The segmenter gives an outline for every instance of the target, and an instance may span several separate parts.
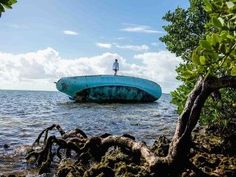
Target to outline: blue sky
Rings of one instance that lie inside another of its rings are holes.
[[[107,53],[118,55],[125,60],[125,62],[131,65],[138,65],[142,68],[143,60],[137,60],[137,55],[141,55],[146,53],[156,53],[165,51],[165,46],[159,41],[159,37],[164,34],[162,26],[167,23],[162,20],[162,16],[169,10],[173,10],[178,6],[185,8],[188,7],[188,0],[168,0],[164,1],[156,0],[72,0],[68,1],[58,0],[18,0],[18,3],[14,5],[12,10],[7,10],[0,19],[0,51],[5,60],[7,60],[5,55],[8,54],[16,58],[20,55],[26,54],[30,52],[36,53],[40,50],[45,50],[50,48],[52,53],[60,59],[78,60],[86,56],[89,61],[92,57],[101,56]],[[38,89],[31,87],[28,82],[28,85],[18,88],[21,89]],[[6,89],[17,89],[14,85],[10,84],[8,88],[4,87]],[[28,78],[24,78],[20,77],[19,82],[25,82]],[[33,82],[37,82],[35,78]]]

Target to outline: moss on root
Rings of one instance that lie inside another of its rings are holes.
[[[139,177],[158,176],[155,172],[151,171],[148,167],[147,161],[135,150],[130,149],[123,146],[118,146],[115,144],[102,144],[104,139],[112,135],[106,134],[96,137],[87,137],[84,132],[78,129],[68,132],[64,132],[57,124],[44,130],[44,132],[48,137],[49,131],[56,129],[61,133],[61,137],[56,137],[50,136],[42,141],[43,133],[37,138],[28,154],[27,158],[29,162],[33,159],[37,167],[35,170],[40,174],[46,173],[55,174],[60,177],[96,177],[94,176],[105,177],[119,176],[130,177]],[[236,176],[236,162],[234,140],[235,132],[229,133],[225,137],[220,133],[217,134],[209,128],[199,128],[194,131],[192,147],[189,156],[189,162],[183,172],[175,176],[190,177],[188,176],[197,177],[209,177],[226,176],[230,177]],[[157,156],[163,157],[167,156],[170,140],[163,136],[159,136],[149,149]],[[127,141],[135,141],[134,137],[127,135],[123,135]],[[23,172],[19,174],[11,174],[5,175],[25,176]],[[166,172],[163,177],[168,177],[169,172]],[[172,172],[171,177],[174,177]]]
[[[182,174],[183,177],[188,176],[196,177],[201,176],[222,177],[220,176],[231,177],[236,176],[236,158],[235,154],[236,152],[235,139],[234,139],[236,131],[234,128],[230,131],[228,128],[227,133],[223,132],[216,127],[200,127],[196,129],[193,135],[193,147],[192,147],[189,160],[190,160],[191,166],[185,170]]]

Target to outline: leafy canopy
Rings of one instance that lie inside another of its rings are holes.
[[[178,106],[178,112],[181,113],[188,94],[193,88],[196,82],[199,77],[205,78],[209,76],[221,77],[224,76],[236,76],[236,63],[235,59],[236,53],[235,47],[236,41],[236,11],[235,0],[190,0],[190,6],[187,10],[178,8],[173,12],[169,12],[162,18],[171,23],[163,28],[168,32],[161,40],[165,43],[170,51],[176,53],[177,56],[182,56],[183,62],[177,69],[178,76],[177,79],[182,81],[183,84],[176,90],[172,94],[172,102]],[[212,99],[208,99],[203,110],[201,118],[202,122],[206,122],[213,121],[228,117],[232,117],[235,112],[234,104],[236,99],[236,94],[234,89],[224,89],[222,92],[220,101],[216,102]]]
[[[12,5],[16,3],[18,1],[16,0],[0,0],[0,16],[1,18],[1,14],[6,11],[4,10],[6,9],[12,9]]]
[[[192,62],[191,55],[192,52],[198,45],[199,40],[205,36],[205,28],[204,26],[209,19],[208,15],[205,11],[203,7],[203,0],[190,0],[190,7],[187,9],[178,8],[173,12],[168,11],[163,19],[170,23],[168,25],[163,27],[167,33],[167,34],[159,39],[166,44],[168,50],[172,52],[181,57],[183,61],[176,70],[178,75],[177,78],[178,80],[182,81],[183,84],[178,87],[175,91],[171,93],[172,95],[172,102],[177,105],[177,110],[179,114],[182,112],[189,93],[193,88],[195,83],[196,83],[197,79],[196,75],[194,75]]]
[[[198,76],[203,77],[213,76],[216,77],[232,76],[236,76],[236,0],[205,0],[204,3],[205,3],[204,8],[210,17],[209,22],[205,25],[206,33],[205,37],[199,41],[199,45],[192,53],[192,58],[193,68],[192,72],[197,73]],[[231,118],[235,117],[236,101],[236,93],[235,89],[225,89],[221,91],[222,99],[217,102],[211,99],[206,103],[206,107],[203,112],[204,117],[203,121],[207,122],[215,120],[220,123],[227,123]]]
[[[194,72],[196,72],[200,75],[205,76],[205,77],[209,75],[213,76],[220,77],[228,75],[236,76],[236,4],[236,0],[232,0],[228,1],[224,0],[204,0],[205,4],[204,9],[208,12],[210,16],[210,20],[206,25],[206,38],[199,40],[199,46],[193,51],[192,56],[192,60],[194,68]]]

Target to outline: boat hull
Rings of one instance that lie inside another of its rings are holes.
[[[156,100],[156,98],[144,91],[137,88],[124,86],[101,86],[99,87],[89,88],[77,93],[74,99],[78,102],[119,102],[123,103],[132,102],[152,102]]]
[[[144,79],[134,77],[124,76],[100,75],[94,76],[87,76],[67,77],[61,78],[56,84],[57,89],[62,92],[70,96],[70,98],[78,102],[124,102],[122,103],[129,102],[152,102],[156,100],[160,97],[162,93],[161,91],[161,87],[157,84],[151,81]]]

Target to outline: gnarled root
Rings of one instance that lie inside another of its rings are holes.
[[[61,135],[61,136],[65,134],[65,131],[59,126],[61,125],[53,124],[53,125],[43,130],[39,135],[33,144],[33,147],[35,145],[39,145],[41,137],[42,137],[45,132],[44,143],[45,144],[48,137],[48,132],[54,129],[55,128],[58,130]]]
[[[39,173],[41,174],[47,172],[51,169],[49,168],[55,156],[62,160],[62,155],[64,152],[64,157],[71,157],[71,151],[75,152],[74,161],[72,166],[82,165],[86,172],[85,174],[88,176],[96,175],[101,173],[106,174],[110,174],[107,176],[114,176],[114,172],[110,168],[103,165],[99,164],[109,151],[117,149],[120,153],[128,155],[125,157],[133,159],[129,163],[134,163],[142,166],[147,171],[156,171],[157,168],[159,168],[161,160],[163,163],[163,158],[157,158],[155,154],[149,149],[145,143],[141,142],[136,142],[134,137],[130,135],[126,134],[122,136],[115,136],[108,134],[104,134],[100,136],[88,138],[82,130],[78,129],[65,133],[59,125],[53,125],[43,130],[40,134],[33,145],[39,144],[40,139],[44,133],[48,136],[49,130],[55,129],[62,131],[60,139],[55,136],[49,136],[44,142],[41,151],[34,150],[30,152],[26,158],[28,160],[33,157],[35,157],[35,160],[40,168]],[[60,169],[60,174],[63,174],[71,172],[76,169],[69,168]],[[94,164],[97,164],[96,169],[94,165]],[[112,167],[115,167],[114,163]]]

